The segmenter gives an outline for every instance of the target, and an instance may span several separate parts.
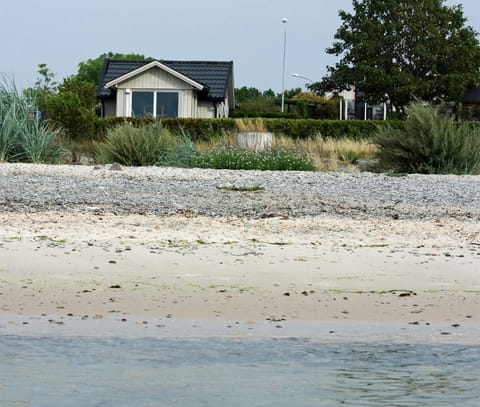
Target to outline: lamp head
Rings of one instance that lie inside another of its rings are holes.
[[[288,21],[288,19],[287,18],[283,18],[282,21],[283,23],[287,23]]]

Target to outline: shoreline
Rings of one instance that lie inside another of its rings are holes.
[[[407,325],[396,322],[309,321],[263,322],[245,322],[222,320],[178,319],[137,318],[131,315],[129,319],[108,317],[101,319],[85,319],[70,317],[56,319],[51,316],[0,315],[0,335],[14,337],[42,337],[85,338],[104,340],[115,338],[135,340],[139,339],[194,340],[267,340],[272,339],[316,341],[336,343],[377,343],[416,344],[425,343],[449,345],[447,344],[479,345],[480,325],[453,326],[444,324],[422,325]]]
[[[153,202],[142,202],[153,211],[126,213],[84,209],[91,192],[77,187],[59,197],[52,189],[66,191],[72,181],[68,175],[88,176],[97,187],[106,188],[93,169],[60,166],[44,168],[49,177],[35,180],[10,194],[11,204],[4,202],[10,210],[0,212],[0,321],[0,335],[39,327],[35,322],[24,327],[7,322],[22,317],[82,325],[95,320],[107,330],[108,321],[162,321],[171,324],[194,321],[221,326],[216,332],[228,334],[228,325],[255,326],[259,332],[267,325],[270,336],[279,331],[302,334],[302,325],[355,324],[396,324],[412,332],[442,327],[455,333],[478,329],[480,325],[480,223],[475,217],[478,201],[464,202],[463,216],[441,205],[446,195],[438,191],[439,200],[423,211],[434,215],[394,216],[386,210],[382,216],[370,210],[348,216],[324,205],[304,208],[315,214],[309,216],[270,212],[270,216],[225,215],[244,205],[243,196],[261,206],[266,198],[253,193],[228,195],[211,187],[219,181],[196,182],[183,179],[168,187],[189,195],[188,182],[206,193],[190,197],[186,205],[202,207],[213,194],[230,197],[218,211],[222,216],[206,216],[190,211],[164,215],[153,214],[160,189],[146,191],[138,196],[153,196]],[[285,174],[279,182],[279,190],[272,184],[277,207],[284,207],[291,197],[288,193],[295,185],[298,174]],[[38,166],[2,166],[0,172],[7,167],[15,185],[15,170],[21,177],[37,173]],[[147,177],[165,177],[165,171],[153,169],[136,169],[140,186]],[[341,200],[349,191],[349,183],[337,186],[339,194],[322,200]],[[67,202],[49,210],[42,209],[49,197]],[[110,196],[110,205],[121,207],[125,204],[124,195]],[[366,174],[365,178],[374,186],[389,181]],[[118,180],[130,178],[133,172],[129,169],[113,176]],[[315,201],[315,191],[304,189],[305,202]],[[168,169],[167,173],[181,178],[185,171]],[[40,203],[24,198],[34,193],[41,195]],[[381,202],[370,201],[366,207],[386,205],[380,193]],[[217,177],[224,173],[202,172],[201,177]],[[437,197],[432,191],[424,191],[432,201]],[[471,177],[475,189],[480,177]],[[229,174],[243,179],[244,173]],[[124,193],[135,195],[127,186]],[[196,171],[187,171],[189,179]],[[403,183],[417,182],[407,179]]]

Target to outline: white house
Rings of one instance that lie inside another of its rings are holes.
[[[233,67],[233,62],[213,61],[124,60],[106,59],[103,68],[97,94],[102,104],[102,116],[132,117],[148,116],[166,118],[176,117],[189,118],[203,118],[228,117],[229,113],[235,106]]]

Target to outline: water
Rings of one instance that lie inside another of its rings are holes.
[[[0,335],[0,406],[333,406],[338,405],[361,406],[480,406],[480,345],[453,343],[395,343],[391,341],[370,341],[364,342],[298,338],[202,338],[140,337],[134,338],[108,337]]]

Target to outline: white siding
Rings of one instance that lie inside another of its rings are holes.
[[[116,111],[116,115],[120,117],[124,117],[126,116],[125,107],[125,89],[119,89],[121,88],[117,89],[117,97],[116,95],[117,100]]]
[[[179,108],[178,117],[196,117],[196,113],[194,109],[195,103],[196,98],[192,90],[185,90],[179,92]]]
[[[187,83],[181,80],[157,67],[155,67],[149,70],[118,84],[117,88],[116,107],[109,106],[105,106],[105,116],[110,115],[115,115],[120,117],[131,116],[131,93],[135,91],[176,91],[179,95],[179,104],[178,117],[193,118],[213,118],[218,114],[221,118],[229,115],[229,102],[228,97],[224,102],[218,103],[218,109],[213,102],[203,101],[198,101],[197,90]]]
[[[118,85],[122,88],[141,89],[192,89],[191,86],[179,79],[158,68],[154,68],[152,69],[125,81]]]
[[[214,118],[215,116],[215,107],[212,102],[199,101],[198,103],[197,110],[198,114],[197,115],[198,118]]]
[[[132,92],[136,90],[167,91],[178,91],[179,95],[179,104],[178,117],[197,117],[197,113],[196,109],[197,103],[196,93],[190,85],[158,68],[155,68],[150,70],[119,84],[117,90],[117,103],[116,112],[117,116],[131,116],[130,108],[131,100],[128,92]]]

